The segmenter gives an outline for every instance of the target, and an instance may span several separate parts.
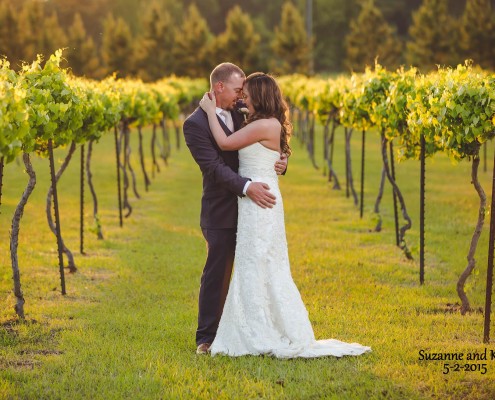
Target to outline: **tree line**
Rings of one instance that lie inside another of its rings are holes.
[[[43,2],[28,0],[20,1],[4,0],[0,6],[0,54],[5,55],[14,67],[19,67],[22,61],[35,59],[37,54],[51,54],[57,48],[66,47],[65,56],[74,74],[94,78],[102,78],[114,72],[123,77],[139,77],[148,82],[171,74],[203,78],[219,62],[229,60],[242,66],[248,73],[259,69],[277,74],[296,73],[309,74],[348,71],[363,71],[366,65],[373,65],[377,56],[381,65],[392,68],[402,65],[412,65],[424,70],[436,69],[436,65],[455,65],[467,58],[487,69],[493,69],[495,61],[495,19],[493,9],[494,0],[324,0],[313,0],[313,28],[309,39],[305,19],[305,0],[250,1],[214,0],[177,2],[169,0],[116,1],[90,0],[84,2],[53,0]]]
[[[120,77],[138,77],[146,81],[153,81],[172,74],[193,77],[205,77],[217,63],[227,59],[242,66],[248,71],[258,69],[262,60],[258,49],[261,39],[250,16],[238,6],[231,8],[227,14],[225,30],[217,35],[213,35],[206,21],[195,4],[191,4],[182,15],[182,21],[177,21],[171,12],[158,1],[154,1],[137,16],[143,28],[138,35],[133,34],[130,26],[123,17],[109,13],[103,19],[100,44],[88,33],[80,13],[73,14],[71,25],[66,29],[62,28],[56,9],[51,11],[43,2],[24,2],[20,8],[12,4],[4,3],[0,7],[0,53],[6,56],[14,68],[20,66],[24,60],[35,59],[37,54],[51,54],[55,49],[66,47],[65,56],[74,74],[94,78],[102,78],[115,72]],[[280,73],[286,70],[302,72],[308,62],[309,48],[302,16],[292,3],[285,3],[280,26],[275,27],[275,35],[271,44],[274,56],[270,62],[270,69]]]
[[[357,18],[351,21],[350,32],[346,38],[346,47],[347,53],[345,64],[350,70],[363,71],[366,66],[374,65],[374,60],[377,56],[380,63],[390,68],[396,68],[401,65],[415,66],[424,71],[434,70],[438,66],[454,66],[466,59],[471,59],[483,68],[491,70],[495,69],[495,14],[490,0],[468,0],[462,13],[456,18],[449,11],[447,0],[424,0],[418,10],[412,14],[412,23],[409,28],[407,41],[403,41],[397,36],[395,28],[387,23],[382,12],[375,5],[374,0],[366,0]]]

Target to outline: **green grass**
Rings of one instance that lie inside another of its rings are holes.
[[[94,150],[94,180],[99,197],[104,240],[99,242],[89,230],[92,224],[89,196],[86,203],[86,256],[78,255],[78,159],[74,160],[59,184],[63,235],[67,244],[75,253],[79,272],[67,275],[67,296],[60,295],[55,238],[48,229],[44,212],[48,175],[48,161],[34,158],[39,181],[22,219],[19,257],[27,323],[15,323],[9,250],[9,228],[13,210],[24,188],[26,177],[21,166],[14,163],[6,167],[0,218],[0,287],[2,308],[0,334],[0,398],[52,399],[271,398],[298,399],[407,399],[424,398],[491,399],[495,390],[495,360],[486,361],[488,372],[451,372],[444,376],[442,361],[418,361],[418,352],[422,349],[432,352],[481,352],[494,346],[482,344],[483,314],[475,312],[462,316],[447,306],[458,301],[455,289],[457,278],[466,265],[465,259],[477,215],[477,196],[470,182],[470,166],[466,161],[454,166],[443,155],[427,162],[426,284],[419,286],[419,162],[410,161],[397,165],[398,180],[414,224],[406,237],[416,259],[409,262],[395,245],[390,184],[386,188],[382,208],[384,223],[382,233],[371,232],[375,222],[372,211],[381,169],[377,134],[368,134],[364,219],[343,191],[333,191],[320,170],[313,169],[304,150],[295,139],[287,176],[281,178],[292,272],[307,307],[317,338],[334,338],[370,345],[374,352],[359,357],[327,358],[312,360],[278,360],[267,357],[236,358],[195,356],[195,339],[198,287],[205,255],[205,245],[198,225],[201,188],[200,172],[183,144],[153,181],[150,191],[145,193],[136,157],[133,164],[139,180],[140,200],[130,197],[135,210],[120,229],[118,222],[112,134],[104,137]],[[477,274],[470,278],[468,292],[473,307],[484,307],[488,219],[477,254]],[[343,185],[343,134],[338,134],[336,168]],[[355,182],[359,184],[359,141],[356,136],[353,143]],[[484,187],[490,192],[491,173],[480,173]],[[317,161],[322,164],[319,148]]]

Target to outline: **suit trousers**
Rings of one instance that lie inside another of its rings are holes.
[[[204,343],[211,343],[215,337],[223,309],[228,290],[233,267],[236,242],[236,228],[230,229],[202,229],[207,245],[207,257],[202,276],[199,297],[198,327],[196,334],[196,341],[197,345]]]

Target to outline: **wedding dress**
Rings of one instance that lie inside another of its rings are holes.
[[[270,192],[276,196],[276,205],[270,209],[262,209],[247,197],[239,198],[237,241],[233,273],[225,305],[216,336],[210,349],[212,355],[220,354],[235,356],[264,354],[282,358],[358,355],[371,350],[370,348],[356,343],[347,343],[332,339],[316,341],[314,335],[307,311],[291,275],[285,230],[283,205],[274,165],[279,156],[279,152],[266,148],[258,142],[239,150],[239,174],[269,184]]]

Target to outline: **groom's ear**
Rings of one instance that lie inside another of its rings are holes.
[[[215,93],[219,93],[223,92],[224,88],[224,85],[222,81],[221,81],[214,83],[214,89]]]

